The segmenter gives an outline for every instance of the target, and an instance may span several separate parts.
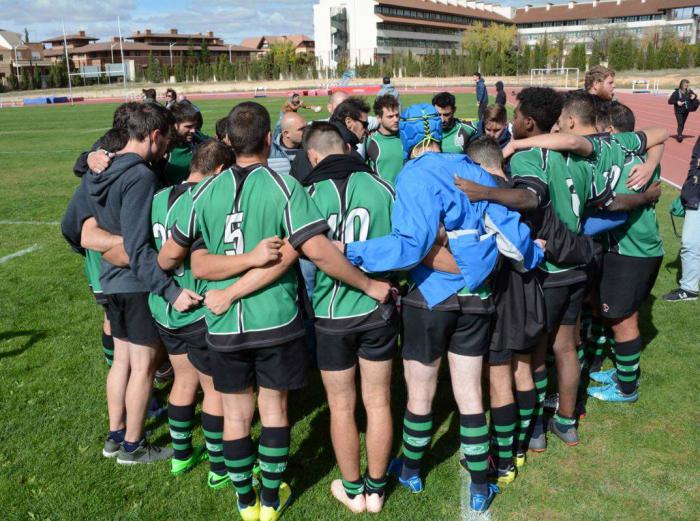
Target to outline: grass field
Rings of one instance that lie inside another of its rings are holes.
[[[57,224],[78,181],[72,174],[72,163],[110,124],[114,105],[90,105],[0,109],[0,258],[34,246],[34,251],[0,264],[0,492],[0,519],[40,519],[147,520],[181,519],[209,521],[237,519],[231,490],[210,491],[205,484],[207,465],[202,465],[184,477],[172,478],[167,463],[126,469],[102,458],[100,451],[107,425],[104,391],[106,368],[101,354],[100,333],[101,313],[91,297],[82,273],[82,259],[65,244]],[[647,345],[643,356],[641,398],[634,406],[589,403],[588,415],[580,425],[581,445],[570,449],[553,440],[546,454],[533,456],[515,483],[495,500],[493,520],[547,520],[570,519],[700,520],[699,455],[700,415],[698,411],[700,352],[697,316],[699,303],[665,304],[659,297],[676,286],[679,242],[672,233],[667,210],[676,191],[666,186],[658,212],[667,253],[654,293],[641,314],[641,326]],[[289,521],[353,519],[329,494],[330,481],[338,476],[328,433],[329,415],[318,378],[306,390],[291,395],[292,453],[287,475],[298,498],[283,518]],[[377,520],[444,521],[460,519],[461,468],[458,459],[458,419],[447,381],[441,383],[436,400],[434,441],[427,460],[427,490],[419,497],[391,486],[385,510]],[[206,131],[212,134],[214,121],[228,112],[233,101],[201,101]],[[405,402],[401,372],[396,368],[394,404],[397,429]],[[168,443],[167,425],[160,422],[147,425],[155,444]],[[469,118],[475,114],[474,96],[458,96],[459,116]],[[263,99],[275,119],[281,99]],[[429,100],[428,96],[403,96],[403,104]],[[201,432],[194,439],[202,443]]]

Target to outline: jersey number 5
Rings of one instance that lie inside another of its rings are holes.
[[[226,255],[238,255],[243,254],[245,250],[243,233],[240,227],[242,222],[244,213],[240,212],[227,215],[224,233],[224,245],[233,247],[226,250]]]

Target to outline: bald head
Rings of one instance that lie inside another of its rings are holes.
[[[342,91],[338,90],[333,93],[329,98],[328,109],[328,113],[332,114],[338,106],[348,98],[350,97],[349,93]]]
[[[303,116],[295,112],[286,112],[282,118],[280,124],[282,135],[282,143],[288,148],[300,148],[302,143],[303,132],[307,125],[307,122]]]

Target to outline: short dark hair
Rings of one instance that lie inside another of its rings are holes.
[[[254,154],[259,153],[264,149],[266,137],[270,132],[270,117],[268,112],[261,104],[254,102],[242,102],[233,108],[228,116],[227,133],[232,147],[236,155],[247,154]]]
[[[389,76],[384,76],[383,79],[383,84],[390,84],[391,82],[391,77]]]
[[[516,97],[519,102],[519,110],[525,117],[529,117],[533,119],[541,131],[545,132],[549,132],[557,121],[561,113],[562,107],[562,96],[550,87],[529,87],[520,91]]]
[[[138,141],[142,141],[147,137],[149,133],[155,130],[159,130],[164,136],[170,136],[174,122],[171,112],[160,105],[152,104],[141,104],[140,107],[131,114],[128,119],[127,128],[129,139],[134,139]]]
[[[634,113],[629,107],[621,103],[615,101],[606,105],[598,112],[597,121],[598,126],[604,127],[613,126],[618,132],[632,132],[635,130],[636,120]]]
[[[443,108],[450,107],[454,110],[456,106],[456,98],[452,93],[448,92],[441,92],[432,97],[432,105],[437,106]]]
[[[474,71],[473,76],[477,76],[480,80],[482,77],[482,76],[480,72],[475,72]]]
[[[184,101],[180,101],[171,106],[170,109],[176,123],[190,122],[197,123],[198,119],[197,115],[199,111],[191,103]]]
[[[127,102],[120,105],[115,111],[113,117],[113,127],[116,128],[126,129],[127,127],[129,116],[141,106],[142,104],[138,102]]]
[[[121,128],[113,127],[102,136],[99,141],[99,147],[109,152],[117,152],[125,147],[129,140],[129,135],[126,128]]]
[[[171,88],[167,88],[165,92],[166,95],[171,94],[173,95],[171,96],[175,99],[177,98],[177,94],[175,90]]]
[[[577,117],[580,121],[582,125],[595,125],[598,106],[596,97],[583,90],[570,91],[564,94],[562,110],[566,110]]]
[[[149,89],[142,89],[142,92],[147,99],[156,100],[156,93],[155,89],[151,88],[147,88]]]
[[[191,164],[190,171],[200,173],[204,175],[209,175],[213,174],[216,168],[222,164],[224,169],[231,166],[234,161],[234,154],[230,147],[227,146],[219,141],[210,139],[198,145],[194,152]]]
[[[508,121],[508,116],[506,108],[502,105],[498,104],[490,105],[484,110],[483,117],[483,122],[498,122],[506,125]]]
[[[215,125],[215,132],[218,140],[221,141],[226,137],[227,130],[228,118],[226,117],[218,119]]]
[[[381,117],[384,109],[399,109],[399,103],[395,96],[391,94],[386,94],[377,97],[374,103],[373,108],[374,112],[376,116]]]
[[[354,120],[360,120],[361,114],[364,113],[369,114],[370,108],[366,101],[362,98],[353,96],[348,98],[339,105],[336,108],[329,121],[341,122],[344,126],[345,122],[345,118],[349,117]]]
[[[337,127],[333,124],[320,121],[312,123],[304,132],[303,141],[303,147],[306,151],[313,149],[323,154],[327,154],[340,151],[342,154],[345,150],[345,142]]]
[[[476,139],[469,144],[466,153],[474,162],[479,164],[486,169],[490,167],[502,168],[504,161],[503,153],[497,141],[493,137],[484,135]]]

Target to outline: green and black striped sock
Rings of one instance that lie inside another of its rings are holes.
[[[547,382],[548,384],[547,369],[533,372],[533,378],[537,395],[535,410],[532,419],[532,434],[535,438],[544,432],[544,417],[543,413],[544,409],[544,401],[546,396]]]
[[[576,419],[573,417],[563,416],[558,411],[553,415],[553,420],[556,424],[560,431],[567,431],[572,428],[576,426]]]
[[[253,443],[249,435],[246,437],[234,440],[223,440],[223,447],[226,468],[230,479],[234,485],[238,498],[239,505],[243,507],[252,505],[256,502],[256,497],[252,482],[252,471],[255,460],[255,455]]]
[[[367,473],[364,481],[365,493],[369,495],[374,494],[378,494],[380,497],[384,495],[387,482],[387,477],[388,476],[384,475],[380,478],[373,478]]]
[[[493,430],[495,434],[496,446],[497,450],[496,457],[496,465],[499,470],[506,470],[512,465],[513,459],[514,435],[516,427],[517,407],[515,403],[511,403],[501,407],[491,407],[491,418]]]
[[[365,481],[361,478],[356,479],[358,480],[350,481],[342,479],[342,483],[345,491],[347,495],[350,499],[354,499],[355,497],[364,493],[365,489]]]
[[[202,412],[201,418],[202,428],[205,439],[211,471],[221,476],[226,475],[226,467],[224,459],[223,446],[223,416],[217,416]]]
[[[263,505],[277,507],[279,503],[279,488],[282,481],[283,474],[286,469],[289,455],[290,435],[290,427],[266,427],[262,426],[258,452],[262,479],[261,494],[261,500]]]
[[[484,412],[478,414],[460,415],[460,439],[463,456],[462,463],[469,473],[474,490],[480,494],[487,494],[488,451],[489,453],[489,434]]]
[[[516,391],[516,399],[518,406],[518,426],[517,433],[516,452],[521,453],[525,453],[528,448],[528,434],[530,425],[536,404],[537,398],[537,393],[534,388],[527,391]]]
[[[403,436],[403,467],[401,475],[401,479],[407,479],[419,475],[422,460],[426,449],[430,443],[432,432],[432,414],[422,415],[418,415],[411,413],[407,408],[404,415]]]
[[[114,341],[112,336],[107,334],[103,330],[102,335],[102,340],[103,352],[106,364],[111,367],[113,363],[114,351]]]
[[[168,403],[168,420],[173,449],[173,456],[175,459],[184,460],[188,459],[192,453],[192,430],[195,414],[196,404],[182,406],[178,406]]]
[[[631,394],[635,392],[640,372],[639,370],[642,344],[642,340],[640,336],[635,339],[630,341],[616,343],[615,358],[616,372],[620,390],[625,394]]]

